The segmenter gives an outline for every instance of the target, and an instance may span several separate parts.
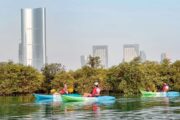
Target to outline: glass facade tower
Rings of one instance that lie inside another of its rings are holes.
[[[33,9],[29,8],[24,8],[26,9],[21,9],[21,42],[19,45],[19,63],[30,66],[32,66],[37,69],[40,70],[46,62],[46,9],[44,8],[37,8]]]
[[[137,44],[125,44],[123,47],[123,61],[125,62],[129,62],[134,59],[134,58],[139,56],[139,45]]]
[[[81,65],[82,67],[86,65],[87,65],[87,64],[89,60],[88,56],[81,55],[83,56],[80,56],[81,61]]]
[[[93,56],[96,57],[96,56],[100,57],[101,65],[105,68],[109,67],[108,66],[108,46],[104,45],[100,45],[96,46],[93,46]]]

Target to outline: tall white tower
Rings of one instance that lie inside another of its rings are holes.
[[[145,62],[146,60],[146,55],[144,51],[140,51],[140,56],[141,62]]]
[[[93,46],[93,56],[95,57],[96,56],[100,57],[101,65],[106,68],[108,67],[108,47],[105,45],[99,45],[97,46]]]
[[[139,56],[139,45],[137,44],[125,44],[123,47],[123,61],[125,62],[129,62],[134,59],[134,58]]]
[[[168,57],[167,53],[161,53],[161,61],[162,63],[164,59],[168,59]]]
[[[81,55],[83,56],[80,56],[81,61],[81,65],[82,67],[86,65],[87,65],[87,64],[89,60],[88,56]]]
[[[21,42],[19,45],[19,63],[26,65],[32,66],[39,70],[41,69],[46,62],[46,9],[44,8],[34,8],[36,9],[28,8],[24,8],[26,9],[21,9]]]

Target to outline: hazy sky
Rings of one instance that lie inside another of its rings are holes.
[[[20,8],[30,8],[45,7],[47,12],[47,51],[48,61],[49,63],[54,62],[61,63],[66,66],[67,69],[75,69],[80,67],[80,55],[88,55],[92,53],[92,45],[108,45],[109,49],[109,65],[116,65],[122,61],[123,51],[123,44],[131,44],[135,43],[140,45],[140,50],[144,50],[148,59],[153,60],[160,61],[160,54],[165,51],[173,61],[180,58],[180,0],[0,0],[0,61],[6,61],[10,59],[18,63],[18,45],[21,39],[20,26]]]

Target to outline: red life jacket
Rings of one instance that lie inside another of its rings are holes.
[[[97,95],[98,94],[100,94],[100,89],[101,88],[95,87],[92,92],[92,95],[93,97]]]
[[[60,94],[67,94],[67,90],[66,92],[63,88],[61,91],[60,89]]]
[[[167,92],[169,88],[169,86],[168,85],[164,85],[163,88],[163,92]]]

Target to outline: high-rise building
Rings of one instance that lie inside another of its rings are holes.
[[[161,53],[161,61],[162,63],[164,59],[168,59],[167,54],[168,53]]]
[[[123,47],[123,61],[125,62],[129,62],[133,60],[134,58],[139,56],[139,45],[137,44],[125,44]]]
[[[145,62],[146,60],[146,55],[144,51],[140,51],[140,56],[141,62]]]
[[[100,45],[96,46],[93,46],[93,56],[95,57],[96,56],[100,57],[100,59],[102,67],[107,68],[108,66],[108,46],[104,45]]]
[[[36,69],[40,70],[46,62],[46,9],[44,8],[34,8],[36,9],[28,8],[24,8],[26,9],[21,9],[21,42],[19,45],[19,63],[26,65],[35,67]]]
[[[81,66],[85,66],[88,62],[89,58],[88,60],[88,56],[86,56],[82,55],[81,57],[80,55],[81,62]]]

